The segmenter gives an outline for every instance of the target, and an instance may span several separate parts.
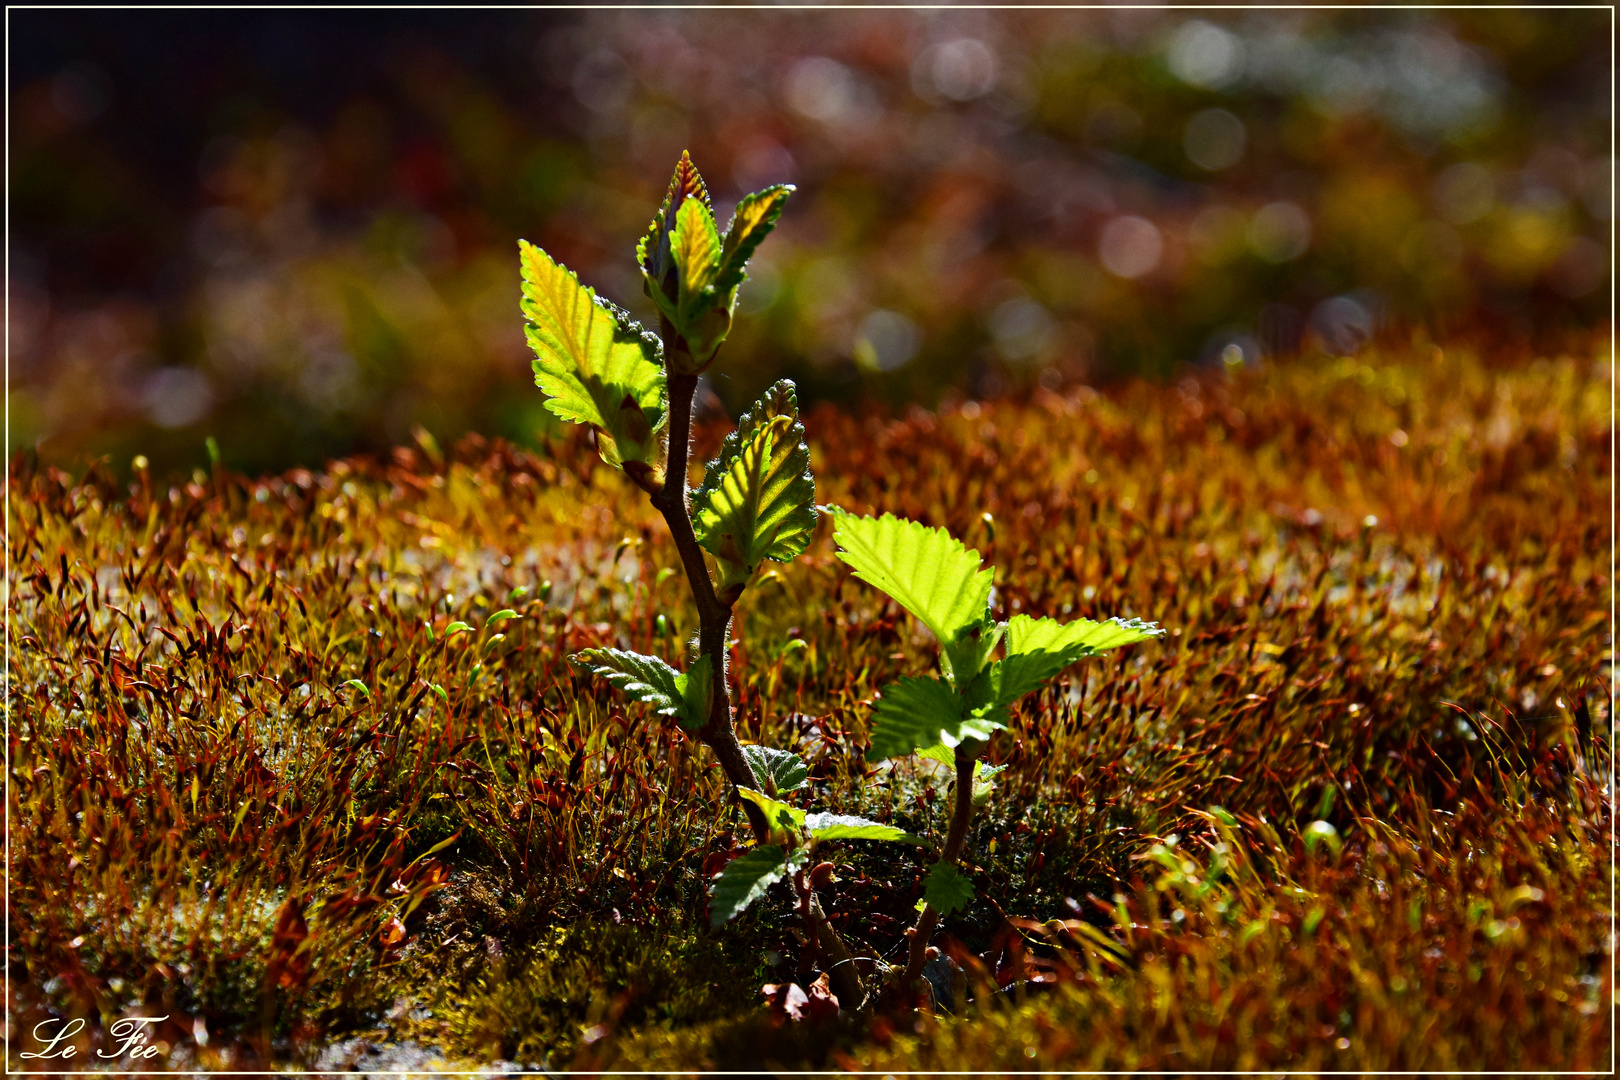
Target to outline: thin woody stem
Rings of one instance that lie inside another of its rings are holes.
[[[690,453],[691,420],[698,375],[669,371],[667,384],[670,414],[668,461],[663,486],[651,495],[651,501],[664,517],[673,537],[699,613],[699,652],[711,656],[712,674],[710,712],[707,722],[697,734],[712,750],[733,787],[754,787],[757,782],[738,742],[733,724],[729,688],[729,635],[733,604],[717,595],[691,521],[687,475]],[[864,1003],[864,986],[848,948],[827,919],[811,885],[801,870],[794,883],[800,887],[804,919],[814,948],[831,961],[830,980],[841,1002],[854,1009]],[[742,806],[758,843],[769,841],[770,826],[761,807],[745,799]],[[686,351],[685,343],[665,319],[660,328],[669,356]]]
[[[709,720],[697,734],[715,754],[733,787],[753,787],[756,782],[736,738],[732,722],[728,675],[728,639],[732,608],[717,596],[690,519],[687,483],[692,406],[698,378],[695,374],[671,372],[668,377],[670,417],[669,455],[664,486],[650,499],[667,522],[681,559],[700,616],[699,652],[711,656],[712,676]],[[745,801],[743,805],[756,838],[764,843],[771,831],[763,813],[755,804]]]

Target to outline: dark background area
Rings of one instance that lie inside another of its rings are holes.
[[[231,465],[257,471],[405,441],[419,423],[443,439],[471,430],[531,440],[548,422],[529,377],[517,306],[516,238],[539,242],[608,296],[647,317],[632,253],[682,148],[691,150],[723,217],[745,191],[782,180],[801,187],[744,288],[737,327],[708,383],[733,414],[773,378],[794,376],[808,398],[935,406],[944,394],[997,395],[1033,384],[1353,352],[1381,333],[1420,333],[1550,351],[1584,340],[1609,314],[1609,13],[1601,11],[1278,12],[710,11],[606,12],[15,11],[10,13],[10,445],[58,462],[144,453],[159,467],[195,465],[212,434]]]

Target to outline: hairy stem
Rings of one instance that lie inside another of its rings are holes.
[[[651,494],[651,502],[661,513],[672,534],[699,613],[699,651],[712,657],[711,705],[708,721],[697,734],[712,750],[733,787],[755,787],[757,782],[737,740],[732,720],[729,687],[729,635],[733,605],[717,595],[691,521],[687,475],[690,453],[691,417],[698,375],[669,371],[667,384],[669,399],[669,454],[663,488]],[[830,978],[836,995],[852,1009],[864,1003],[865,989],[846,945],[825,918],[813,888],[806,879],[802,882],[805,919],[814,946],[831,959]],[[759,843],[768,842],[770,829],[762,809],[746,799],[742,805]],[[661,329],[667,349],[685,349],[685,344],[665,321]]]
[[[698,736],[711,748],[733,787],[753,787],[757,783],[737,741],[732,721],[728,677],[728,639],[732,608],[717,596],[691,522],[687,478],[693,400],[698,378],[695,374],[668,373],[670,419],[669,455],[664,486],[650,499],[665,519],[675,542],[700,616],[699,652],[711,656],[712,674],[710,714]],[[760,808],[746,800],[743,805],[756,838],[763,843],[769,836],[769,826]]]
[[[944,847],[941,852],[940,862],[954,863],[959,856],[965,840],[972,813],[973,776],[976,758],[959,745],[955,750],[956,780],[955,801]],[[910,986],[921,976],[926,957],[929,939],[939,920],[939,914],[930,904],[925,904],[913,930],[907,964],[901,980],[901,986]]]

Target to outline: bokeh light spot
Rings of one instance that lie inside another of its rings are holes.
[[[1222,28],[1203,20],[1194,20],[1180,26],[1171,37],[1167,54],[1167,63],[1172,73],[1184,82],[1201,87],[1215,89],[1231,85],[1242,76],[1245,59],[1245,45],[1240,37]]]
[[[1245,149],[1247,134],[1243,121],[1227,109],[1211,108],[1199,112],[1189,119],[1183,133],[1183,147],[1188,159],[1201,168],[1210,171],[1218,171],[1231,167],[1241,160]]]
[[[1127,215],[1113,219],[1103,229],[1099,244],[1099,259],[1107,270],[1120,277],[1134,279],[1148,274],[1158,266],[1163,252],[1163,240],[1159,228],[1143,217]]]
[[[1283,263],[1299,257],[1308,249],[1311,237],[1311,224],[1309,216],[1301,207],[1291,202],[1281,201],[1266,205],[1255,216],[1249,227],[1249,243],[1256,255],[1268,262]]]

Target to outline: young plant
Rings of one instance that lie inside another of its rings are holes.
[[[808,448],[791,381],[778,381],[743,415],[694,492],[687,481],[692,404],[698,379],[727,336],[748,260],[774,225],[793,187],[775,185],[743,198],[724,234],[718,230],[704,182],[687,154],[682,154],[664,200],[636,250],[645,290],[660,313],[658,334],[648,332],[537,247],[520,240],[526,336],[535,354],[534,374],[553,415],[592,427],[601,456],[646,491],[670,528],[700,618],[695,654],[682,672],[663,659],[610,648],[585,650],[572,661],[675,720],[711,749],[738,794],[760,848],[734,861],[715,884],[713,909],[718,922],[740,910],[773,880],[792,874],[812,944],[828,957],[834,988],[852,1008],[864,998],[864,988],[844,945],[823,917],[802,865],[817,841],[839,837],[898,839],[876,823],[820,822],[788,807],[792,828],[783,823],[782,777],[804,769],[795,756],[740,746],[733,725],[727,663],[731,612],[763,560],[788,561],[803,553],[817,524]]]
[[[888,594],[926,627],[938,642],[941,677],[906,677],[883,688],[877,701],[867,760],[872,762],[914,753],[946,764],[955,769],[955,794],[945,842],[928,875],[900,986],[914,987],[928,957],[928,940],[941,917],[965,906],[974,896],[972,882],[955,867],[968,832],[976,796],[985,795],[990,777],[1001,770],[988,768],[979,759],[993,733],[1006,727],[1007,708],[1077,661],[1109,649],[1159,636],[1165,631],[1139,620],[1073,621],[1015,615],[1006,623],[995,622],[990,604],[994,570],[982,567],[981,556],[944,531],[889,515],[862,518],[831,506],[838,557],[854,569],[856,576]],[[1004,650],[1001,660],[989,659],[999,646]]]

